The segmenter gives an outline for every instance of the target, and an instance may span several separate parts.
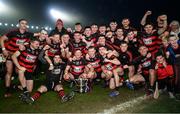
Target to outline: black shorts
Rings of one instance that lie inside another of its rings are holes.
[[[101,73],[103,72],[96,72],[97,78],[101,78]]]
[[[53,90],[55,89],[53,88],[57,87],[55,86],[59,84],[60,86],[60,83],[58,82],[51,81],[47,81],[44,85],[45,85],[48,91]]]
[[[27,81],[28,80],[33,80],[33,73],[31,72],[25,71],[24,75]]]

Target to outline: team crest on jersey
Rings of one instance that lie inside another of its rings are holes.
[[[107,64],[106,67],[107,70],[112,70],[113,68],[111,64]]]
[[[24,42],[27,40],[23,39],[20,39],[16,40],[16,43],[17,45],[24,44]]]
[[[55,69],[51,71],[53,72],[51,73],[56,74],[60,74],[61,70],[62,69]]]
[[[73,71],[78,73],[82,71],[82,69],[78,67],[75,67]]]
[[[147,61],[143,63],[142,66],[145,67],[149,67],[151,64],[151,62],[149,61]]]
[[[28,55],[27,54],[26,60],[30,62],[35,62],[35,61],[37,57],[36,56]]]
[[[52,53],[56,53],[57,51],[57,49],[55,49],[51,48],[50,51]]]
[[[143,39],[144,43],[147,45],[152,44],[152,39],[150,38],[146,39]]]
[[[98,62],[93,62],[89,64],[93,65],[91,66],[93,67],[97,67],[99,65]]]

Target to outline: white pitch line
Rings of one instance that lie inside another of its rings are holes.
[[[139,96],[141,97],[138,97],[129,101],[122,103],[118,105],[112,107],[112,108],[104,110],[102,113],[98,113],[101,114],[115,114],[116,112],[120,112],[125,110],[125,109],[133,107],[133,106],[138,104],[142,102],[144,100],[144,96]]]

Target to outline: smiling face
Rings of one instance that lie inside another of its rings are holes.
[[[84,32],[84,33],[87,37],[91,36],[92,30],[91,32],[91,28],[86,28]]]
[[[100,36],[98,39],[98,43],[101,45],[105,45],[106,40],[104,36]]]
[[[145,46],[141,46],[140,48],[139,46],[139,51],[142,56],[146,56],[148,52],[148,48]]]
[[[120,48],[122,52],[126,52],[128,48],[128,44],[126,43],[122,43],[120,46]]]
[[[111,22],[110,25],[110,29],[112,30],[116,30],[117,24],[116,22]]]
[[[30,46],[34,49],[38,49],[40,44],[39,41],[35,40],[36,41],[31,41]]]
[[[95,32],[96,34],[98,30],[98,26],[96,25],[92,25],[91,28],[93,35]]]
[[[100,47],[99,50],[100,55],[104,56],[105,54],[106,56],[107,49],[104,47]]]
[[[169,39],[169,43],[173,46],[174,46],[178,45],[177,41],[178,43],[178,38],[175,36],[170,36]]]
[[[26,30],[27,28],[27,21],[25,20],[21,20],[19,23],[19,28],[23,30]]]
[[[147,34],[151,34],[153,30],[153,26],[149,24],[145,26],[144,29]]]
[[[54,63],[60,63],[61,61],[60,55],[55,55],[53,59],[54,61]]]
[[[119,37],[123,36],[123,29],[117,29],[116,33],[117,37]]]
[[[79,33],[74,33],[74,38],[75,42],[80,42],[81,40],[81,34]]]
[[[160,64],[164,63],[165,59],[162,55],[160,55],[156,57],[156,58],[157,63],[161,63]]]

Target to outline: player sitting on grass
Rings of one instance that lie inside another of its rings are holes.
[[[49,91],[50,90],[56,91],[57,92],[59,97],[60,97],[62,102],[65,102],[73,98],[74,94],[74,92],[68,93],[70,94],[65,95],[63,87],[61,83],[62,76],[63,76],[66,65],[61,59],[59,54],[58,56],[57,54],[53,57],[53,61],[52,64],[51,62],[49,67],[53,65],[54,66],[53,69],[49,70],[47,70],[46,75],[46,79],[45,83],[38,88],[38,89],[31,97],[25,96],[22,97],[22,100],[30,104],[31,104],[35,101],[40,98],[41,94]],[[40,56],[39,56],[41,61],[46,64],[50,62],[51,61],[48,56],[43,57],[44,53],[42,52]],[[44,48],[44,52],[45,50],[47,48]]]

